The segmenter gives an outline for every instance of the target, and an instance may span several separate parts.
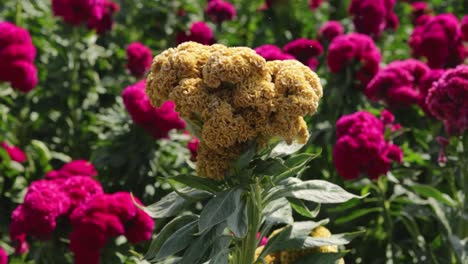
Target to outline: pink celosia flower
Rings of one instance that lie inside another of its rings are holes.
[[[263,236],[260,242],[260,245],[258,246],[263,246],[267,244],[268,242],[268,237],[264,236],[264,238]],[[259,239],[261,235],[260,233],[257,233],[257,239]]]
[[[98,20],[102,19],[105,11],[106,5],[106,0],[52,0],[52,8],[54,15],[62,17],[65,22],[76,26],[87,22],[91,19],[94,20]]]
[[[468,42],[468,15],[465,15],[462,19],[461,24],[461,28],[462,36],[463,40]]]
[[[384,134],[385,126],[383,122],[368,112],[361,111],[352,114],[343,116],[337,121],[336,128],[337,141],[333,150],[333,161],[336,169],[341,177],[347,180],[355,179],[362,173],[373,179],[377,178],[387,173],[390,169],[391,161],[402,162],[402,153],[399,147],[389,142],[385,141]],[[388,116],[383,118],[388,119]]]
[[[312,10],[314,10],[318,8],[323,4],[323,0],[309,0],[309,8]]]
[[[175,110],[175,104],[170,101],[163,103],[161,107],[157,108],[152,106],[145,92],[145,79],[124,89],[122,93],[122,97],[126,108],[135,123],[143,128],[155,138],[168,138],[168,132],[173,129],[181,129],[185,128],[185,123],[180,119],[178,114]]]
[[[461,65],[456,68],[447,70],[438,81],[434,82],[432,87],[429,91],[426,101],[429,111],[438,119],[444,122],[445,128],[448,134],[453,135],[461,135],[468,127],[468,65]]]
[[[210,27],[204,22],[200,21],[201,22],[195,22],[191,25],[190,30],[188,33],[180,32],[177,34],[176,39],[177,44],[179,44],[188,41],[192,41],[207,45],[214,43],[214,40],[213,33]]]
[[[25,162],[27,158],[25,154],[20,148],[10,145],[5,141],[4,141],[0,143],[0,147],[2,147],[8,154],[11,160],[21,163]]]
[[[97,172],[93,164],[88,161],[84,160],[74,160],[64,165],[63,166],[60,170],[53,170],[51,171],[46,174],[45,178],[50,179],[56,179],[60,178],[64,179],[76,176],[82,176],[93,177],[97,176]]]
[[[319,41],[302,38],[300,38],[286,44],[283,48],[285,52],[294,56],[298,60],[302,62],[303,64],[308,66],[313,69],[317,66],[318,62],[315,57],[319,56],[323,52],[323,48]]]
[[[395,0],[352,0],[349,10],[350,14],[353,16],[353,20],[356,30],[361,33],[367,34],[373,37],[377,38],[380,36],[384,29],[389,28],[395,29],[398,24],[398,20],[397,16],[393,12],[393,8],[395,4]]]
[[[187,143],[187,147],[191,154],[191,158],[192,160],[196,160],[197,156],[197,152],[199,143],[199,139],[195,137],[194,137]]]
[[[350,33],[352,34],[342,35],[334,38],[329,47],[329,50],[327,56],[327,63],[329,68],[332,73],[338,73],[348,67],[352,67],[352,62],[357,62],[361,64],[356,73],[356,77],[360,82],[360,86],[365,87],[378,71],[381,59],[381,55],[379,50],[372,39],[365,35],[357,33]]]
[[[409,43],[413,56],[418,57],[422,56],[427,58],[427,64],[432,68],[442,68],[455,66],[462,62],[468,53],[463,45],[462,40],[461,32],[457,18],[452,14],[441,14],[436,16],[428,18],[425,22],[416,26],[410,38]]]
[[[206,11],[207,14],[214,22],[218,23],[222,23],[224,21],[232,20],[236,15],[236,10],[234,6],[234,5],[227,1],[221,0],[211,0],[213,1],[209,1],[205,11]]]
[[[119,11],[119,5],[111,1],[107,0],[105,0],[105,2],[103,12],[101,17],[93,16],[91,16],[88,20],[88,28],[93,29],[95,29],[98,34],[102,34],[106,32],[107,31],[111,30],[114,24],[113,15],[117,12]]]
[[[8,264],[8,256],[7,254],[4,250],[4,249],[0,247],[0,264]]]
[[[151,49],[139,42],[134,42],[129,45],[126,50],[127,56],[127,67],[133,76],[140,77],[144,75],[146,71],[150,68],[152,60],[152,53]]]
[[[37,71],[33,63],[36,54],[36,50],[32,43],[32,41],[28,31],[9,22],[0,22],[0,81],[10,82],[12,87],[24,93],[31,91],[37,84],[38,80],[37,75]]]
[[[428,3],[424,2],[415,2],[411,4],[412,11],[411,12],[411,20],[414,25],[416,25],[420,23],[419,20],[421,17],[427,15],[431,13]]]
[[[135,206],[129,193],[120,192],[113,194],[103,194],[95,196],[88,202],[83,204],[72,213],[71,220],[73,230],[70,236],[70,245],[71,249],[74,254],[76,264],[89,263],[99,263],[100,250],[104,247],[108,239],[121,235],[125,235],[130,242],[135,243],[150,239],[154,228],[154,221],[144,212]]]
[[[395,61],[391,63],[385,68],[379,71],[368,85],[365,91],[366,96],[372,100],[384,100],[389,106],[394,107],[408,106],[414,104],[421,105],[425,99],[425,93],[420,91],[421,80],[430,70],[425,64],[417,60],[411,59],[401,61]]]
[[[327,41],[329,42],[333,40],[336,37],[343,34],[344,30],[343,26],[340,22],[331,20],[329,21],[328,21],[319,29],[318,38],[323,41]]]
[[[285,53],[278,47],[274,45],[270,44],[265,44],[254,49],[257,53],[268,61],[277,60],[282,60],[295,59],[295,57],[289,54]]]

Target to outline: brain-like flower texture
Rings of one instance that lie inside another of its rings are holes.
[[[336,37],[343,34],[344,33],[344,29],[342,24],[338,21],[329,20],[319,29],[318,36],[318,38],[322,41],[326,41],[330,42],[331,41]]]
[[[208,1],[208,4],[206,8],[206,12],[208,16],[212,18],[213,21],[217,23],[221,23],[224,21],[231,20],[235,17],[237,13],[235,8],[233,4],[227,1],[221,0],[210,0],[212,1]]]
[[[148,78],[146,91],[153,105],[158,106],[168,99],[174,101],[181,116],[189,123],[200,142],[197,159],[197,170],[201,176],[218,179],[223,178],[232,161],[238,157],[251,140],[263,144],[273,137],[283,138],[289,143],[296,139],[299,143],[305,143],[309,136],[303,116],[315,114],[322,94],[322,88],[318,76],[307,67],[295,60],[275,61],[266,61],[253,50],[245,47],[230,48],[218,44],[207,46],[189,42],[167,50],[155,57]]]
[[[340,176],[347,180],[358,178],[361,173],[366,175],[373,179],[377,178],[384,175],[390,170],[391,161],[402,162],[402,152],[399,147],[387,141],[383,135],[387,127],[393,130],[396,126],[391,124],[393,117],[389,116],[389,112],[383,112],[381,121],[370,113],[364,111],[360,111],[352,114],[343,116],[337,121],[336,128],[337,141],[333,150],[333,161],[336,169]]]
[[[332,73],[337,73],[349,67],[353,67],[353,63],[360,63],[356,73],[356,78],[359,82],[358,86],[364,88],[378,71],[381,59],[381,55],[379,50],[372,39],[366,35],[355,33],[350,33],[352,34],[342,35],[334,38],[329,47],[329,50],[327,56],[327,63],[329,68]]]
[[[429,111],[438,119],[444,122],[447,133],[451,135],[462,135],[468,128],[468,65],[461,65],[454,69],[447,70],[438,81],[434,82],[432,87],[429,91],[426,101]]]
[[[12,87],[24,93],[31,91],[38,83],[37,71],[33,63],[36,55],[36,50],[33,45],[32,40],[28,31],[9,22],[0,22],[0,82],[10,82]]]
[[[393,8],[395,4],[396,0],[352,0],[349,10],[350,13],[353,17],[353,21],[357,31],[361,33],[370,35],[370,36],[378,38],[385,28],[395,28],[398,24],[398,20],[397,16],[393,12]]]
[[[152,53],[151,49],[139,42],[133,42],[128,46],[126,50],[127,56],[128,61],[126,66],[133,76],[139,77],[143,76],[150,67],[152,59]]]

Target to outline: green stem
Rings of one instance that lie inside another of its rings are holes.
[[[250,189],[247,200],[248,224],[248,232],[241,245],[239,255],[240,253],[239,262],[235,263],[249,264],[254,263],[255,259],[255,251],[258,245],[257,234],[260,228],[262,220],[262,191],[258,180],[253,184],[251,184]]]
[[[387,248],[391,249],[390,255],[386,258],[390,261],[386,263],[394,263],[393,259],[395,252],[395,250],[393,240],[393,235],[394,225],[390,210],[391,206],[391,202],[386,199],[386,188],[384,183],[380,181],[377,184],[378,188],[379,196],[384,215],[384,224],[386,228],[386,232],[388,235],[388,241]]]
[[[16,10],[15,23],[17,26],[21,26],[22,22],[22,6],[21,1],[23,0],[17,0],[16,5]]]
[[[459,216],[459,220],[458,235],[461,240],[468,236],[468,221],[464,220],[463,214],[468,211],[468,206],[466,201],[466,197],[468,193],[468,157],[467,159],[468,151],[468,137],[462,137],[460,138],[462,143],[463,149],[460,154],[459,160],[460,168],[460,179],[463,190],[463,196],[460,202],[459,200],[460,206],[461,211]],[[457,201],[459,197],[457,193],[456,199],[457,197]]]

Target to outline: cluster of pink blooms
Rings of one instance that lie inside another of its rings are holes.
[[[176,37],[176,43],[179,44],[184,42],[191,41],[197,42],[201,44],[208,45],[212,44],[215,42],[213,34],[213,32],[209,26],[204,22],[202,21],[198,21],[200,22],[194,22],[191,26],[189,32],[179,32]]]
[[[274,60],[281,60],[296,59],[300,61],[305,65],[311,67],[309,68],[314,69],[318,66],[318,61],[316,57],[323,53],[323,48],[319,41],[304,38],[300,38],[287,43],[282,49],[274,45],[270,44],[263,45],[255,48],[255,52],[269,61]]]
[[[107,0],[52,0],[52,8],[55,15],[62,17],[65,22],[77,26],[86,23],[88,28],[97,30],[96,31],[100,34],[104,33],[112,28],[114,22],[112,16],[119,10],[119,6],[114,2]]]
[[[332,73],[338,73],[344,70],[348,67],[352,67],[354,62],[360,63],[359,67],[356,73],[356,79],[360,82],[357,87],[365,88],[367,84],[374,76],[378,72],[381,59],[381,55],[379,50],[372,39],[366,35],[358,33],[349,33],[351,34],[342,35],[334,38],[329,47],[327,58],[327,63],[329,68]]]
[[[143,76],[148,69],[150,68],[152,60],[152,52],[150,48],[139,42],[134,42],[129,45],[126,50],[127,58],[127,64],[126,66],[132,75],[139,77]]]
[[[0,82],[9,82],[13,88],[25,93],[30,91],[38,84],[37,70],[33,63],[36,55],[36,50],[33,45],[32,40],[28,31],[9,22],[0,22]]]
[[[427,60],[427,64],[432,68],[440,68],[453,67],[463,62],[464,58],[467,58],[468,52],[462,43],[462,33],[460,24],[457,18],[452,14],[441,14],[436,16],[430,17],[429,16],[416,26],[410,38],[409,43],[414,57],[425,57]]]
[[[215,22],[217,23],[221,23],[224,21],[228,21],[233,19],[237,14],[236,10],[233,4],[227,1],[223,0],[208,0],[208,4],[205,11],[208,16]]]
[[[153,220],[145,213],[134,205],[128,193],[118,193],[113,195],[105,194],[99,182],[93,179],[98,173],[90,162],[83,160],[75,160],[64,165],[61,169],[48,172],[43,179],[33,182],[29,187],[25,196],[23,203],[14,210],[11,217],[12,221],[10,225],[10,238],[16,245],[16,253],[25,253],[29,248],[25,238],[29,235],[41,239],[49,238],[56,227],[60,217],[70,218],[73,228],[71,239],[71,248],[75,255],[75,263],[98,263],[100,249],[104,247],[105,243],[93,244],[93,255],[86,255],[82,250],[83,244],[90,244],[104,238],[125,234],[130,242],[134,243],[149,239],[154,227]],[[125,232],[109,233],[107,221],[119,213],[128,214],[126,218],[117,218]],[[121,198],[114,202],[109,201],[105,204],[102,203],[102,197],[122,197],[129,198]],[[90,234],[94,235],[91,240]]]
[[[70,217],[73,228],[70,238],[70,246],[75,258],[75,264],[99,264],[100,249],[104,248],[109,238],[115,237],[123,235],[132,243],[142,242],[150,239],[154,228],[154,223],[151,217],[134,204],[130,193],[124,192],[120,192],[112,194],[100,194],[93,197],[93,199],[74,210]],[[135,198],[136,202],[141,203]]]
[[[336,37],[344,34],[344,30],[343,26],[340,22],[332,20],[331,20],[325,23],[319,30],[318,35],[318,39],[322,41],[330,42]]]
[[[0,264],[8,264],[8,256],[7,254],[4,250],[4,249],[0,247]]]
[[[21,163],[25,162],[27,158],[25,153],[19,148],[9,144],[5,141],[4,141],[0,143],[0,147],[4,149],[7,153],[10,159],[17,162]]]
[[[379,37],[385,29],[396,29],[399,23],[397,15],[393,11],[395,4],[395,0],[352,0],[349,10],[350,13],[353,17],[353,22],[357,31],[358,32],[369,35],[375,38]]]
[[[445,128],[449,135],[462,135],[468,128],[468,65],[461,65],[453,69],[447,70],[438,81],[434,82],[432,87],[429,91],[426,101],[427,106],[430,112],[438,119],[444,122]]]
[[[391,63],[385,68],[379,71],[368,85],[365,91],[366,96],[372,100],[381,100],[385,101],[387,105],[393,108],[398,107],[404,107],[412,105],[419,105],[423,110],[427,111],[426,103],[425,102],[428,91],[434,81],[438,79],[442,74],[444,70],[432,70],[424,63],[414,59],[408,59],[401,61],[395,61]]]
[[[123,101],[126,108],[134,122],[143,128],[156,139],[163,138],[167,138],[170,130],[175,129],[185,129],[185,124],[183,120],[181,120],[177,112],[175,112],[175,104],[171,101],[167,101],[158,108],[152,106],[148,97],[145,92],[145,86],[146,80],[143,80],[135,84],[128,86],[123,90],[122,95]]]
[[[337,122],[336,127],[336,131],[337,141],[333,150],[333,161],[336,169],[340,176],[347,180],[358,178],[360,174],[366,174],[370,179],[375,179],[386,174],[390,169],[392,161],[401,162],[403,157],[401,149],[397,146],[391,143],[386,140],[384,134],[387,129],[394,131],[400,129],[399,125],[394,123],[394,117],[389,111],[383,111],[380,119],[365,111],[361,111],[341,117]]]
[[[429,8],[429,4],[425,2],[415,2],[411,4],[411,10],[412,8],[411,15],[411,20],[414,25],[417,25],[423,23],[428,17],[429,19],[429,14],[431,13],[431,9]]]

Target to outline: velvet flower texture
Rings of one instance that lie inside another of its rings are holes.
[[[371,80],[378,71],[381,59],[381,55],[379,50],[372,39],[365,35],[357,33],[351,33],[346,35],[342,35],[334,38],[329,47],[327,58],[327,63],[329,68],[332,73],[339,73],[344,70],[350,68],[354,70],[356,67],[355,78],[358,80],[357,87],[364,89],[369,81]],[[359,63],[358,67],[353,66],[354,63]]]
[[[105,2],[103,12],[101,17],[93,16],[90,17],[88,21],[88,28],[91,29],[95,29],[98,34],[102,34],[106,32],[111,30],[114,24],[114,22],[113,15],[117,12],[118,12],[120,8],[118,4],[108,0],[105,0]]]
[[[273,137],[282,138],[290,143],[295,140],[300,143],[306,143],[309,136],[306,123],[302,117],[315,114],[322,94],[322,88],[318,76],[302,63],[292,60],[267,62],[253,50],[245,47],[230,48],[217,44],[210,46],[201,45],[193,42],[189,42],[167,50],[155,57],[148,78],[146,91],[153,105],[158,106],[167,100],[173,100],[177,106],[177,110],[193,129],[192,133],[200,139],[197,158],[197,172],[201,176],[217,179],[224,179],[232,162],[249,146],[249,142],[256,141],[261,148]]]
[[[333,40],[336,36],[343,35],[344,31],[343,25],[340,22],[331,20],[332,21],[328,21],[319,29],[318,38],[319,40],[329,42]]]
[[[154,222],[151,217],[135,205],[130,194],[126,192],[119,192],[112,194],[102,194],[94,196],[89,202],[84,203],[73,212],[70,217],[73,228],[70,238],[70,245],[71,249],[74,254],[75,264],[99,264],[100,252],[110,238],[123,235],[132,243],[138,243],[150,239],[154,228]],[[133,198],[139,203],[138,198]]]
[[[214,40],[213,33],[211,29],[205,22],[201,21],[199,22],[194,22],[191,26],[189,32],[180,32],[177,34],[176,39],[177,44],[184,43],[182,42],[192,41],[200,43],[200,44],[209,45],[215,42]]]
[[[429,91],[426,101],[429,111],[438,119],[444,122],[445,128],[449,135],[462,135],[468,128],[468,65],[461,65],[453,69],[447,70],[438,81],[434,82],[432,87]]]
[[[425,102],[428,89],[437,78],[441,76],[441,72],[436,70],[431,70],[426,64],[414,59],[409,59],[401,61],[395,61],[391,63],[377,74],[368,85],[365,91],[366,96],[372,100],[383,100],[391,107],[403,107],[413,105],[418,105],[424,110],[426,110]]]
[[[442,14],[426,19],[424,23],[419,24],[414,30],[409,41],[413,56],[418,57],[425,57],[427,60],[427,64],[432,68],[441,68],[452,67],[462,63],[468,53],[462,42],[462,36],[459,23],[456,17],[452,14]]]
[[[360,174],[366,174],[370,179],[375,179],[386,174],[390,169],[391,161],[401,162],[403,154],[399,147],[387,141],[384,136],[385,131],[387,127],[391,130],[395,130],[395,125],[390,123],[394,121],[393,115],[388,112],[383,112],[381,120],[367,112],[361,111],[352,114],[343,116],[337,121],[336,128],[337,141],[333,150],[333,161],[338,174],[345,179],[349,180],[358,178]]]
[[[95,176],[95,170],[90,163],[83,161],[73,161],[63,166],[60,170],[49,172],[44,179],[34,181],[29,187],[26,193],[23,203],[14,210],[11,217],[10,234],[11,239],[15,244],[17,253],[24,253],[28,248],[26,240],[27,235],[35,236],[40,239],[47,239],[55,229],[58,217],[67,217],[76,208],[83,203],[87,202],[92,196],[103,193],[101,185],[89,176]],[[49,176],[54,173],[53,177]]]
[[[317,41],[303,38],[299,38],[286,44],[283,48],[285,52],[294,56],[294,57],[305,65],[309,67],[313,70],[318,66],[318,62],[317,57],[323,53],[323,48],[321,44]]]
[[[185,123],[179,117],[178,113],[174,111],[175,107],[174,102],[168,101],[164,102],[160,107],[153,107],[148,97],[145,93],[145,79],[124,89],[122,96],[124,104],[131,117],[135,123],[143,128],[152,136],[157,139],[162,138],[167,138],[169,132],[173,129],[185,129]]]
[[[10,159],[17,162],[22,163],[26,161],[27,159],[26,154],[19,148],[9,144],[5,141],[4,141],[0,143],[0,147],[4,149],[7,153]]]
[[[349,8],[349,12],[353,18],[353,22],[357,32],[369,35],[374,38],[378,38],[386,28],[395,29],[398,25],[398,19],[396,15],[393,10],[395,4],[395,0],[352,0],[351,4]]]
[[[266,44],[255,48],[256,53],[261,56],[266,60],[269,61],[278,60],[282,60],[295,59],[295,57],[282,51],[282,49],[275,45],[270,44]]]
[[[219,24],[225,21],[232,20],[236,15],[236,10],[233,4],[227,1],[221,0],[209,0],[205,11],[208,16],[215,22]]]
[[[126,67],[130,72],[133,75],[137,77],[142,77],[149,68],[150,68],[152,59],[152,53],[151,49],[139,42],[134,42],[129,45],[126,50],[127,58],[127,63]]]
[[[12,87],[24,93],[31,91],[38,84],[37,70],[33,63],[36,55],[36,50],[33,45],[32,40],[28,31],[9,22],[0,22],[0,82],[9,82]]]

